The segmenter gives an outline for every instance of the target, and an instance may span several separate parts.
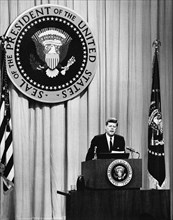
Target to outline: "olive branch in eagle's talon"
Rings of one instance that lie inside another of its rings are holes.
[[[68,70],[70,66],[74,64],[75,62],[76,61],[74,56],[72,56],[68,61],[66,66],[62,67],[63,70],[61,72],[62,75],[65,75],[67,70]]]

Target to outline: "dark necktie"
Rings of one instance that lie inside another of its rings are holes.
[[[110,153],[112,150],[112,146],[113,148],[112,141],[112,137],[110,137]]]

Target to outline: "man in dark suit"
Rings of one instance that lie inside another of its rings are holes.
[[[125,151],[125,142],[124,137],[117,134],[116,133],[118,126],[118,122],[116,118],[111,118],[107,120],[105,126],[105,133],[94,137],[91,142],[91,144],[86,156],[86,161],[94,159],[94,156],[100,153],[108,153],[112,151]]]

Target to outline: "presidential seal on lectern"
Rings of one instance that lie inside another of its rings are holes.
[[[122,187],[126,185],[131,181],[133,174],[132,168],[130,164],[125,160],[121,159],[117,159],[113,161],[109,164],[109,165],[107,169],[107,176],[109,180],[113,185],[118,187]]]

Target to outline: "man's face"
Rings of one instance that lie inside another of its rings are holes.
[[[108,123],[105,127],[106,132],[109,136],[113,136],[116,132],[117,128],[117,124],[112,122],[108,122]]]

